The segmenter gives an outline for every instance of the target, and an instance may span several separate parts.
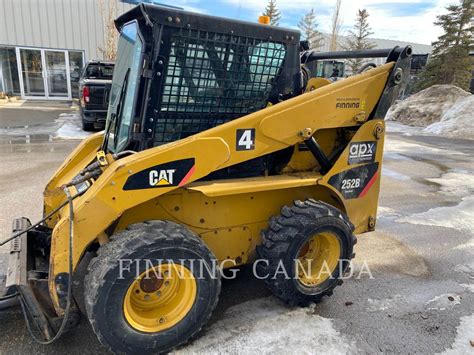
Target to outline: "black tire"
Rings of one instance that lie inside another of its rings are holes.
[[[346,216],[339,210],[323,202],[309,199],[305,201],[294,201],[293,206],[283,206],[279,216],[270,218],[268,229],[262,232],[262,243],[257,250],[261,260],[258,265],[259,277],[265,277],[265,282],[275,296],[292,306],[306,306],[312,303],[319,303],[323,296],[331,296],[334,288],[342,283],[341,276],[349,269],[350,259],[354,258],[353,249],[356,239],[353,233],[354,228]],[[328,232],[337,237],[340,253],[338,264],[332,275],[318,285],[310,286],[301,283],[296,273],[295,261],[298,257],[303,246],[315,235]],[[289,277],[279,271],[283,270],[281,265],[283,265]]]
[[[86,121],[82,120],[82,129],[87,132],[90,132],[95,130],[94,123],[84,122]]]
[[[138,270],[138,275],[147,269],[145,263],[131,263],[130,272],[122,270],[123,279],[119,280],[119,259],[147,259],[154,260],[159,259],[172,260],[179,264],[179,259],[199,259],[211,266],[215,258],[211,252],[196,235],[184,227],[172,222],[164,221],[150,221],[132,225],[113,236],[111,241],[99,248],[97,257],[90,263],[85,281],[85,298],[87,314],[93,329],[102,344],[115,353],[160,353],[167,352],[179,345],[184,343],[197,333],[208,320],[217,304],[221,285],[220,276],[214,277],[205,271],[200,278],[196,277],[196,298],[190,310],[180,322],[170,328],[154,333],[138,331],[128,323],[123,310],[124,298],[129,287],[134,280]],[[184,265],[194,271],[200,266]]]

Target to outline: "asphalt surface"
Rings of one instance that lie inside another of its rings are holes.
[[[360,278],[353,277],[337,288],[333,296],[312,308],[312,315],[332,319],[331,323],[338,335],[350,347],[349,353],[438,353],[462,344],[457,353],[470,352],[469,337],[473,340],[472,329],[459,328],[462,319],[473,320],[474,308],[473,286],[474,282],[473,209],[467,198],[472,197],[474,189],[471,176],[474,171],[472,141],[425,136],[402,129],[402,132],[389,132],[384,163],[379,212],[376,231],[359,236],[354,269],[356,277],[368,264],[372,277],[364,272]],[[77,140],[51,139],[53,133],[27,139],[19,133],[16,138],[0,134],[0,235],[2,239],[9,235],[13,217],[27,216],[34,220],[40,219],[42,207],[42,191],[46,182],[66,156],[78,144]],[[75,331],[64,335],[58,342],[48,346],[38,345],[28,336],[20,309],[0,310],[0,353],[35,353],[60,354],[105,353],[85,318]],[[253,278],[249,269],[243,268],[236,280],[224,281],[219,304],[210,322],[200,334],[196,342],[214,334],[215,325],[225,324],[229,310],[237,307],[244,312],[247,303],[270,297],[262,282]],[[324,348],[325,334],[315,334],[314,352]],[[0,250],[0,274],[6,270],[5,261],[9,250],[3,246]],[[54,119],[58,112],[53,109],[44,125]],[[207,350],[219,351],[221,344],[215,344]],[[220,342],[231,341],[233,334]],[[294,347],[285,352],[299,352]],[[280,324],[284,332],[288,324]]]

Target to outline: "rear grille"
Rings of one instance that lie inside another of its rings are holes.
[[[155,129],[154,144],[158,145],[187,137],[263,108],[267,105],[270,96],[275,87],[283,65],[286,52],[286,46],[282,43],[226,34],[187,29],[178,29],[171,37],[168,54],[169,59],[166,67],[160,108]]]

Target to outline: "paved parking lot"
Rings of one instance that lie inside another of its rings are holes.
[[[254,279],[247,267],[241,270],[237,279],[224,282],[219,304],[210,322],[194,341],[180,350],[184,352],[215,352],[247,353],[260,352],[397,353],[434,353],[448,350],[453,354],[473,352],[469,340],[474,340],[474,248],[473,235],[474,205],[473,154],[471,141],[424,136],[398,129],[389,133],[386,147],[377,231],[360,236],[356,248],[355,275],[366,261],[374,278],[365,273],[361,278],[349,279],[322,303],[306,309],[288,308],[272,297],[259,280]],[[34,220],[40,219],[42,207],[42,190],[49,177],[79,141],[54,138],[54,132],[37,139],[24,140],[20,132],[14,140],[11,135],[0,134],[0,234],[3,239],[10,234],[10,222],[14,217],[27,216]],[[39,346],[27,334],[21,312],[17,309],[0,312],[0,353],[61,353],[78,354],[104,352],[85,318],[76,330],[67,334],[52,346]],[[4,269],[7,249],[0,249],[0,274]]]

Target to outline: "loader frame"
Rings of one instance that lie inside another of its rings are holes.
[[[409,75],[411,49],[395,47],[388,55],[387,63],[363,73],[328,85],[313,87],[308,83],[307,92],[277,102],[264,108],[179,140],[153,147],[142,137],[141,151],[120,158],[102,151],[104,138],[100,133],[87,138],[79,145],[51,179],[44,192],[45,215],[64,202],[63,187],[83,169],[99,158],[101,174],[89,180],[86,187],[76,185],[70,189],[82,192],[74,201],[74,236],[73,255],[69,255],[69,206],[65,207],[45,222],[45,227],[51,229],[48,282],[52,308],[59,317],[64,314],[70,257],[75,270],[85,253],[108,241],[111,235],[133,223],[153,219],[171,220],[184,225],[198,234],[220,261],[227,260],[229,267],[249,263],[255,259],[255,248],[260,242],[260,231],[268,225],[269,218],[277,213],[280,207],[296,199],[314,198],[335,206],[347,215],[359,234],[375,228],[385,133],[384,116]],[[280,174],[234,179],[202,180],[211,173],[289,148],[293,149],[293,157]],[[153,31],[152,21],[142,5],[125,16],[122,22],[138,17]],[[173,26],[185,26],[189,22],[181,10],[168,9]],[[29,284],[26,268],[13,268],[9,274],[10,280],[23,279]],[[138,116],[142,123],[154,106],[144,99],[149,106]],[[154,75],[145,68],[140,79],[146,81]],[[31,303],[34,312],[45,313],[42,305]],[[11,254],[20,259],[27,250],[20,249]],[[145,99],[152,92],[144,86]],[[140,134],[147,135],[146,125]]]

